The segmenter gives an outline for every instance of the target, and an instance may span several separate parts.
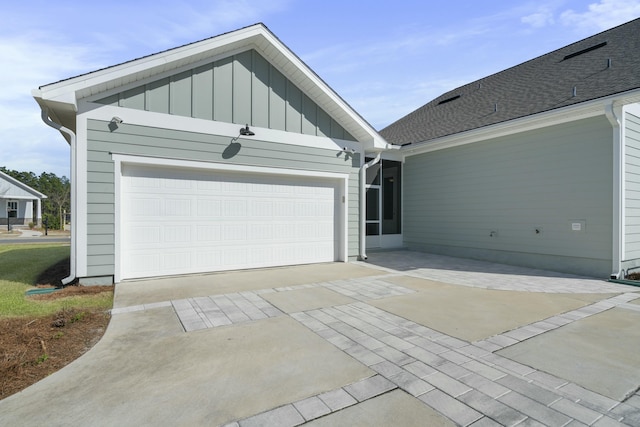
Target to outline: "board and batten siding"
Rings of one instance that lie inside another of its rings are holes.
[[[188,117],[232,123],[325,137],[354,141],[354,137],[255,50],[250,50],[235,55],[96,100],[97,103]]]
[[[612,261],[612,168],[611,127],[604,117],[597,117],[447,149],[407,157],[404,166],[404,243],[411,249],[602,277],[609,277]],[[581,230],[573,230],[572,224],[581,224]]]
[[[625,254],[624,261],[628,263],[634,260],[630,265],[634,267],[640,265],[640,151],[640,117],[626,112],[625,117],[625,196]]]
[[[125,124],[119,125],[117,131],[110,131],[108,122],[88,119],[88,136],[87,140],[88,172],[87,207],[88,214],[87,259],[89,277],[114,275],[115,261],[115,173],[111,153],[150,156],[209,162],[342,173],[350,174],[348,186],[348,257],[356,256],[358,251],[358,185],[359,155],[355,155],[347,162],[343,156],[337,157],[334,150],[275,143],[260,140],[254,137],[249,141],[240,140],[241,150],[231,158],[225,150],[229,147],[230,137]]]

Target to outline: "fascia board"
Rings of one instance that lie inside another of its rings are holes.
[[[407,156],[425,153],[468,144],[488,139],[496,138],[522,132],[541,128],[604,114],[604,106],[614,104],[619,106],[640,102],[640,90],[635,90],[622,94],[618,94],[559,109],[544,112],[477,129],[414,144],[400,148],[402,153]]]

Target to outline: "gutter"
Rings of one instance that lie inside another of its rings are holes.
[[[62,285],[65,286],[73,282],[76,278],[76,232],[77,228],[76,224],[77,212],[76,179],[76,137],[75,133],[69,129],[53,121],[49,118],[48,111],[45,107],[41,105],[41,117],[44,123],[53,128],[68,136],[71,149],[71,176],[70,180],[71,184],[71,210],[72,214],[71,237],[70,271],[70,275],[62,280]]]
[[[624,185],[624,156],[624,141],[621,134],[621,119],[616,113],[613,101],[605,106],[605,114],[613,129],[613,219],[613,227],[612,268],[611,279],[623,279],[625,275],[621,263],[623,258],[624,248],[624,212],[625,208]]]
[[[381,157],[381,152],[378,152],[375,158],[361,166],[359,173],[360,188],[359,207],[359,221],[360,229],[359,236],[360,240],[359,245],[359,260],[363,261],[367,259],[366,250],[366,170],[380,161]]]

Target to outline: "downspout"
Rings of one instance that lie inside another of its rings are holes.
[[[613,129],[613,211],[612,268],[611,279],[619,279],[624,278],[625,274],[622,268],[622,261],[624,250],[624,207],[625,203],[624,192],[624,143],[621,133],[621,120],[615,113],[613,102],[605,106],[605,114]]]
[[[363,164],[360,169],[359,173],[360,189],[359,204],[360,212],[359,216],[360,224],[360,230],[359,235],[360,239],[359,246],[359,258],[362,262],[367,259],[366,250],[366,170],[380,161],[381,155],[379,151],[375,158],[370,161]]]
[[[72,219],[71,232],[70,263],[70,275],[62,280],[62,285],[68,285],[76,279],[76,235],[77,225],[76,227],[77,215],[76,176],[76,136],[74,132],[67,128],[55,122],[50,119],[46,108],[41,107],[41,117],[45,124],[65,134],[69,137],[69,142],[71,150],[71,175],[70,179],[71,187],[71,215]]]

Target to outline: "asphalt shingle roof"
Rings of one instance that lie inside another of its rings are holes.
[[[444,94],[381,130],[380,134],[390,143],[401,144],[426,141],[522,117],[640,88],[640,18],[569,45],[521,64],[452,90]]]

